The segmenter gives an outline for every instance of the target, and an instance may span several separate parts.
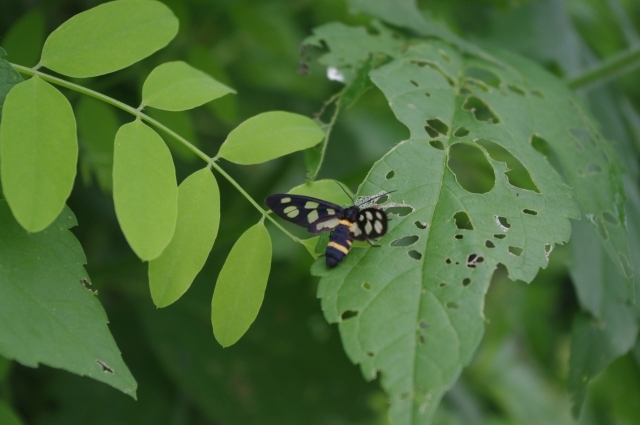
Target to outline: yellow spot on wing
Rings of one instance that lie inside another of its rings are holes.
[[[305,205],[305,208],[310,209],[314,209],[318,207],[320,205],[316,202],[310,201],[307,201]]]
[[[335,214],[335,210],[330,208],[327,208],[326,210],[328,215],[332,215]]]
[[[291,202],[291,198],[289,197],[285,197],[287,198],[282,198],[281,201],[281,203],[287,203]]]
[[[315,221],[319,218],[319,215],[317,210],[312,210],[307,216],[308,223],[311,223]]]

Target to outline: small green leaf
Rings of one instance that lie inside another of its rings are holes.
[[[49,35],[45,43],[40,64],[63,75],[80,78],[102,75],[122,69],[141,60],[167,45],[177,33],[179,23],[169,8],[158,1],[140,0],[128,0],[108,2],[76,15],[64,23]]]
[[[174,233],[177,215],[177,199],[178,193],[174,167],[170,152],[158,134],[139,120],[121,126],[115,137],[113,176],[113,192],[116,214],[123,232],[132,249],[142,259],[147,261],[157,258],[168,245]]]
[[[265,227],[262,223],[258,223],[246,231],[238,240],[233,247],[222,268],[215,286],[212,302],[211,317],[215,339],[224,347],[228,347],[236,343],[248,329],[257,316],[262,304],[270,270],[272,251],[270,236]]]
[[[69,229],[77,224],[72,211],[66,208],[51,226],[39,233],[26,233],[13,218],[6,203],[0,200],[0,307],[0,355],[17,361],[26,366],[37,367],[39,363],[62,369],[106,383],[135,398],[136,383],[121,357],[120,352],[107,327],[108,319],[96,295],[91,289],[89,278],[82,265],[86,263],[86,258],[78,241]]]
[[[175,233],[170,243],[160,256],[149,263],[149,281],[153,302],[159,307],[164,307],[170,305],[182,296],[187,290],[204,265],[217,235],[220,217],[220,198],[219,191],[215,178],[209,169],[205,168],[187,177],[178,188],[178,216]]]
[[[217,81],[212,77],[182,61],[175,61],[162,64],[155,68],[147,78],[143,86],[142,95],[142,105],[170,111],[180,111],[194,108],[230,93],[235,93],[234,90]]]
[[[37,62],[44,42],[46,25],[44,13],[40,8],[32,8],[10,27],[3,39],[3,47],[8,51],[10,62],[30,67],[33,67]]]
[[[306,183],[293,188],[287,193],[298,195],[310,196],[340,205],[349,205],[353,204],[353,199],[348,196],[353,196],[353,194],[345,185],[342,185],[348,193],[344,192],[339,182],[329,179],[325,179]]]
[[[245,165],[261,163],[287,154],[314,146],[323,139],[325,133],[310,119],[301,115],[279,111],[273,111],[260,114],[247,120],[242,123],[230,133],[220,149],[219,156],[232,162]]]
[[[5,59],[6,53],[1,47],[0,49],[0,112],[1,112],[7,95],[12,88],[23,80],[19,73],[13,68],[9,62]]]
[[[75,176],[78,151],[75,120],[71,106],[66,98],[55,88],[37,76],[15,86],[7,96],[3,110],[3,121],[0,130],[0,161],[3,190],[7,201],[18,222],[28,231],[37,232],[51,224],[62,210],[72,189]]]
[[[112,184],[114,139],[119,127],[119,121],[113,108],[109,105],[92,97],[83,96],[77,105],[76,112],[78,125],[79,141],[82,148],[81,153],[81,162],[85,184],[89,181],[91,172],[95,175],[95,179],[103,192],[112,192]]]

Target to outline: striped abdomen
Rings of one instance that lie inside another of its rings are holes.
[[[326,250],[326,263],[329,268],[335,267],[346,255],[349,251],[352,244],[352,236],[350,235],[351,221],[342,219],[331,234],[329,243]]]

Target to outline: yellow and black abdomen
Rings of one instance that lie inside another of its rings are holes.
[[[332,232],[330,238],[326,251],[326,261],[327,267],[331,268],[336,266],[346,256],[350,249],[352,244],[352,238],[350,231],[353,223],[346,219],[342,219]]]

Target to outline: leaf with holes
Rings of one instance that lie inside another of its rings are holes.
[[[526,59],[495,52],[489,60],[463,54],[449,44],[435,41],[415,44],[405,50],[394,52],[390,61],[369,73],[373,82],[386,96],[396,117],[410,129],[410,136],[376,163],[359,190],[359,196],[393,190],[386,211],[392,219],[387,235],[380,239],[381,248],[353,249],[340,266],[329,272],[320,259],[313,265],[313,273],[322,277],[318,291],[328,322],[338,323],[346,351],[369,380],[381,374],[381,384],[391,397],[390,415],[393,425],[429,424],[444,392],[451,387],[473,354],[484,332],[483,304],[489,281],[498,264],[506,265],[510,278],[530,282],[541,268],[545,268],[554,245],[568,241],[571,229],[570,219],[579,219],[581,209],[601,231],[601,243],[622,274],[625,266],[619,257],[627,257],[620,167],[612,148],[596,131],[592,120],[566,85]],[[351,40],[336,40],[342,52]],[[359,57],[342,58],[342,63],[357,63]],[[335,37],[324,39],[333,52]],[[389,53],[385,44],[378,51]]]
[[[66,207],[50,227],[39,233],[28,233],[14,220],[6,202],[0,200],[0,307],[0,355],[31,367],[44,364],[89,377],[108,384],[135,398],[136,383],[121,357],[120,352],[107,327],[108,320],[84,269],[86,258],[78,241],[69,229],[76,225],[76,218]]]

